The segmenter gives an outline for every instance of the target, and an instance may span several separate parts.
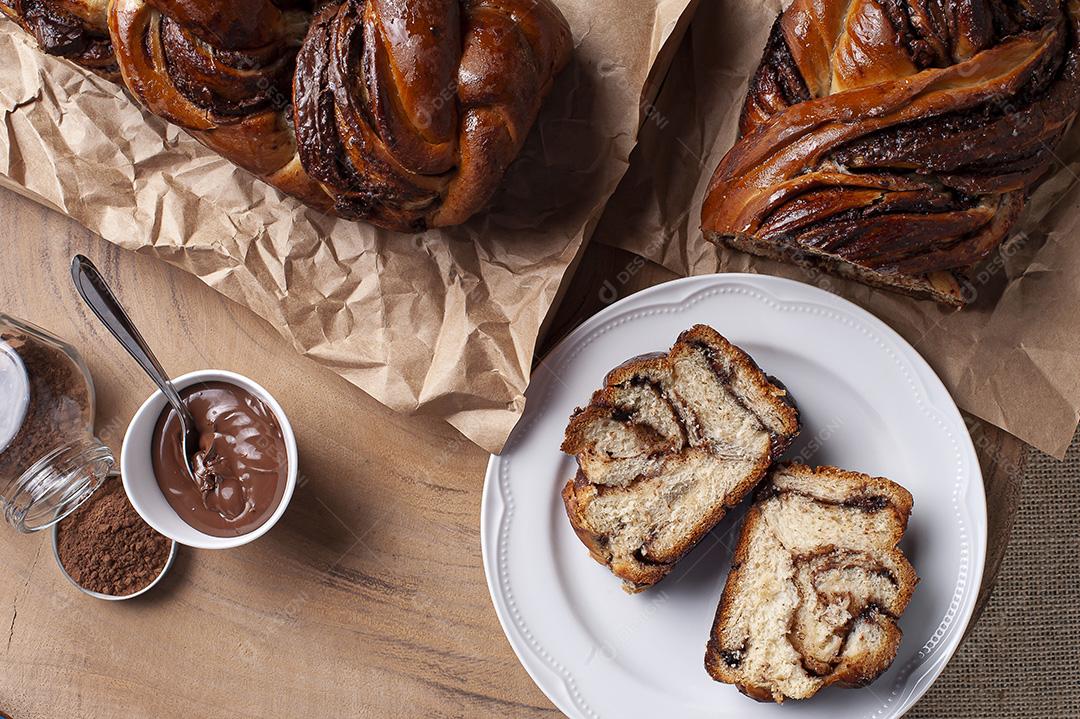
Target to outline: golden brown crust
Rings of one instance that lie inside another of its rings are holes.
[[[551,0],[210,0],[0,0],[0,10],[37,37],[41,49],[70,59],[124,85],[150,111],[183,128],[198,141],[282,191],[318,209],[400,232],[461,224],[488,203],[523,144],[556,77],[569,60],[573,42],[568,23]]]
[[[324,211],[332,207],[331,197],[299,165],[289,110],[294,61],[308,13],[300,8],[281,9],[272,0],[237,0],[223,5],[210,0],[112,0],[109,9],[109,24],[119,69],[125,86],[148,110],[181,127],[207,147],[290,195]]]
[[[894,531],[880,542],[898,592],[889,607],[871,606],[848,627],[849,636],[859,622],[872,623],[885,637],[871,652],[851,657],[843,655],[835,666],[814,667],[820,675],[820,684],[806,698],[827,686],[861,687],[871,683],[887,669],[895,658],[902,636],[897,621],[910,601],[918,580],[915,570],[897,546],[906,529],[913,504],[912,496],[905,488],[887,479],[829,466],[811,468],[801,464],[785,463],[776,466],[770,474],[770,479],[760,485],[744,520],[740,537],[731,562],[731,568],[715,616],[712,630],[707,644],[704,664],[707,672],[717,681],[733,684],[743,693],[759,701],[783,702],[787,697],[777,687],[748,681],[738,668],[742,658],[723,644],[722,632],[734,616],[734,602],[750,579],[745,568],[750,559],[751,540],[763,521],[766,506],[787,492],[803,494],[800,490],[778,486],[777,478],[787,474],[801,475],[813,481],[843,487],[843,493],[811,490],[814,501],[851,507],[852,511],[891,512],[895,518]],[[816,556],[840,553],[844,549],[831,544],[820,548]],[[804,657],[804,664],[814,665]]]
[[[742,533],[731,560],[730,571],[715,614],[712,631],[708,640],[704,662],[706,670],[714,680],[735,685],[745,694],[760,701],[773,701],[773,695],[769,687],[759,687],[743,683],[739,674],[723,659],[724,653],[721,642],[719,629],[732,612],[734,599],[738,595],[744,581],[744,574],[741,570],[748,560],[751,531],[761,519],[761,501],[755,501],[749,508],[744,518]]]
[[[606,537],[591,530],[588,526],[584,514],[584,509],[596,493],[596,487],[585,480],[579,473],[575,479],[568,481],[562,492],[562,496],[569,520],[576,534],[590,552],[590,556],[599,563],[608,567],[624,581],[623,588],[630,593],[639,592],[656,583],[670,572],[672,565],[664,563],[628,562],[615,560],[608,546],[608,541]]]
[[[933,6],[923,0],[795,0],[778,18],[744,104],[740,139],[717,166],[702,207],[702,228],[707,239],[764,256],[812,266],[875,285],[958,306],[972,299],[964,287],[964,272],[986,258],[1005,239],[1023,207],[1026,196],[1054,162],[1053,149],[1080,110],[1080,9],[1064,0],[1040,0],[1019,4],[998,0],[949,0]]]
[[[387,0],[364,2],[348,0],[329,4],[314,18],[298,58],[294,92],[295,125],[302,164],[332,197],[336,213],[402,231],[460,224],[486,204],[520,148],[556,75],[568,61],[572,40],[567,22],[550,0]],[[408,34],[394,30],[407,25]]]

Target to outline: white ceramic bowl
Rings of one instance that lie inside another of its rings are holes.
[[[153,470],[151,454],[152,437],[156,421],[168,403],[161,391],[155,391],[143,404],[135,414],[129,425],[123,441],[120,464],[123,483],[130,502],[142,518],[157,531],[183,545],[207,549],[222,549],[236,547],[252,541],[269,531],[283,514],[292,496],[296,485],[298,458],[295,436],[285,412],[269,392],[253,381],[239,374],[222,370],[200,370],[174,378],[173,383],[178,390],[203,382],[220,381],[230,383],[245,389],[265,403],[275,415],[286,445],[288,466],[285,491],[277,508],[267,521],[252,531],[239,536],[219,537],[204,533],[187,524],[173,509],[158,486]]]

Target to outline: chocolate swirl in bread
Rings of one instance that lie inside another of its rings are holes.
[[[568,24],[549,0],[368,0],[349,0],[328,6],[315,17],[299,59],[295,87],[296,129],[303,166],[325,186],[341,216],[366,218],[378,225],[403,229],[460,224],[489,201],[508,165],[519,151],[557,72],[566,64],[571,46]]]
[[[751,358],[708,326],[697,325],[682,334],[669,352],[636,358],[612,370],[586,407],[576,411],[568,424],[562,449],[578,459],[578,475],[564,486],[562,495],[570,522],[594,558],[623,580],[625,589],[634,592],[656,583],[736,504],[748,494],[798,433],[798,412],[783,385],[764,374]]]
[[[330,199],[300,165],[290,118],[291,80],[299,47],[309,19],[309,12],[295,4],[268,0],[235,0],[227,3],[198,0],[112,0],[109,21],[122,78],[131,92],[152,112],[184,128],[199,141],[267,182],[315,207],[329,209]]]
[[[108,0],[0,0],[0,10],[28,32],[33,35],[44,52],[66,58],[111,80],[116,80],[119,76],[108,31],[107,16]]]
[[[902,634],[897,624],[910,599],[918,578],[897,545],[904,533],[912,505],[911,494],[891,481],[831,467],[812,468],[796,464],[778,466],[758,491],[746,518],[706,651],[705,669],[718,681],[736,684],[741,691],[761,701],[808,698],[827,685],[861,686],[871,682],[893,662]]]
[[[549,0],[269,0],[71,0],[0,0],[0,8],[37,36],[43,48],[119,79],[150,111],[182,127],[202,143],[276,187],[317,208],[393,230],[413,231],[462,223],[490,200],[510,163],[519,152],[557,73],[568,63],[572,40],[567,21]]]
[[[760,255],[812,264],[870,283],[959,306],[965,302],[964,271],[988,256],[1006,238],[1035,182],[1055,163],[1054,149],[1080,108],[1080,9],[1061,0],[796,0],[778,18],[746,98],[740,124],[741,138],[717,166],[702,207],[702,228],[708,239]]]

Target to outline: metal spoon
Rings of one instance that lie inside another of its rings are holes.
[[[191,461],[198,448],[198,440],[194,419],[180,398],[174,386],[141,335],[92,262],[84,256],[77,255],[72,258],[71,273],[76,289],[97,317],[144,370],[159,388],[179,417],[185,466],[192,481],[198,484]]]

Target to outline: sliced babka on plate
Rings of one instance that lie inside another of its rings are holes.
[[[905,532],[913,498],[903,487],[886,479],[829,467],[812,468],[796,464],[778,466],[758,489],[747,515],[708,643],[705,668],[716,681],[736,684],[743,693],[763,701],[808,698],[827,685],[864,686],[884,672],[895,658],[901,637],[898,621],[910,599],[918,577],[897,545]]]
[[[566,430],[562,450],[577,457],[579,470],[561,492],[571,524],[594,558],[624,580],[624,588],[635,592],[656,583],[671,571],[675,563],[712,529],[729,509],[746,497],[799,432],[797,407],[782,384],[764,373],[747,354],[706,325],[696,325],[681,335],[669,352],[635,358],[609,372],[603,388],[595,392],[588,406],[575,411]]]

